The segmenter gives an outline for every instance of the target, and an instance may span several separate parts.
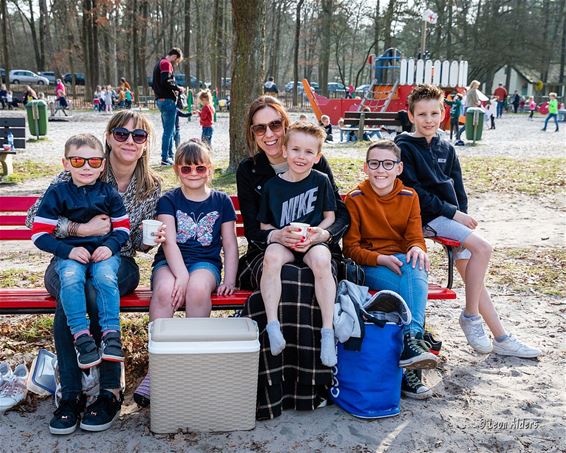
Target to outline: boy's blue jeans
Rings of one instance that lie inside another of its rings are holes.
[[[213,132],[213,128],[211,127],[203,127],[202,130],[202,134],[201,139],[202,141],[207,143],[210,147],[212,138]]]
[[[81,378],[82,374],[77,362],[73,336],[71,335],[62,305],[58,301],[55,313],[53,329],[54,340],[58,363],[62,394],[63,399],[76,399],[82,390]],[[117,278],[121,297],[130,293],[138,286],[140,276],[138,266],[133,258],[122,256]],[[100,377],[100,389],[118,389],[120,385],[121,366],[119,362],[104,361],[99,365]],[[89,277],[85,288],[88,314],[89,312],[91,333],[99,345],[102,333],[99,325],[97,309],[95,300],[96,296]],[[44,281],[46,289],[53,297],[59,298],[60,278],[56,271],[56,257],[50,263],[46,271]]]
[[[549,121],[551,118],[554,119],[555,126],[558,131],[559,127],[558,120],[558,115],[555,113],[549,113],[546,118],[545,121],[544,125],[544,129],[546,129]]]
[[[370,289],[379,290],[391,290],[397,292],[405,300],[412,314],[412,320],[410,324],[404,327],[405,333],[409,333],[414,336],[417,333],[424,333],[424,328],[425,314],[428,291],[428,275],[425,269],[419,270],[418,264],[414,269],[411,263],[406,263],[406,254],[394,254],[403,264],[400,269],[403,275],[398,275],[385,266],[363,266],[365,273],[365,283]]]
[[[89,323],[87,316],[85,289],[87,272],[90,276],[90,281],[96,292],[96,300],[99,316],[99,322],[102,332],[109,330],[120,330],[119,312],[120,308],[120,298],[117,275],[120,264],[120,255],[114,255],[109,258],[100,262],[84,264],[71,259],[56,259],[56,269],[60,279],[59,301],[62,305],[67,318],[68,325],[73,335],[80,331],[89,329]]]

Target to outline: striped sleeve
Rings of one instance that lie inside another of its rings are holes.
[[[59,215],[59,207],[61,204],[58,199],[56,185],[46,192],[33,218],[32,229],[32,241],[39,249],[55,255],[61,258],[67,258],[73,247],[58,239],[53,235],[57,226]]]

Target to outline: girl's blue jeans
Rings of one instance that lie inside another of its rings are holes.
[[[202,134],[201,139],[202,141],[207,143],[210,147],[212,138],[213,132],[213,128],[211,127],[203,127],[202,130]]]
[[[395,273],[385,266],[363,266],[365,273],[365,283],[370,289],[377,290],[391,290],[397,292],[405,300],[412,314],[412,320],[410,324],[404,328],[405,333],[409,333],[414,336],[417,333],[424,333],[424,328],[425,314],[428,292],[428,274],[425,269],[419,270],[418,265],[413,269],[411,263],[406,263],[406,254],[394,254],[403,264],[400,269],[401,275]]]
[[[81,380],[82,374],[77,362],[73,337],[70,331],[62,304],[58,301],[54,319],[53,332],[58,364],[63,399],[76,399],[82,391],[82,385]],[[123,296],[133,292],[138,285],[140,276],[138,267],[133,257],[122,256],[117,276],[120,295]],[[96,301],[96,293],[88,277],[84,290],[86,294],[87,309],[90,320],[90,330],[98,345],[101,339],[101,332]],[[121,367],[119,362],[104,361],[99,365],[100,377],[100,389],[120,389],[120,379]],[[47,268],[44,279],[44,283],[47,290],[52,296],[58,299],[59,295],[60,279],[56,269],[56,259],[53,259]]]
[[[84,264],[72,259],[56,259],[56,271],[61,278],[59,294],[59,301],[62,305],[67,318],[68,325],[73,335],[83,330],[89,330],[89,322],[87,318],[86,299],[85,290],[87,275],[90,276],[90,281],[95,290],[100,326],[103,332],[110,330],[120,330],[120,321],[119,317],[120,305],[120,297],[118,287],[117,273],[120,265],[120,255],[114,255],[106,260]]]

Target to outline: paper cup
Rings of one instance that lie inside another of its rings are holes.
[[[143,241],[142,239],[143,244],[151,246],[156,245],[155,238],[156,233],[161,228],[162,222],[155,220],[143,220],[142,225],[143,223]]]
[[[307,229],[308,229],[310,225],[305,223],[295,222],[293,222],[289,224],[291,227],[296,229],[300,228],[302,230],[300,231],[295,231],[293,232],[299,235],[300,235],[304,238],[308,237],[307,236]]]

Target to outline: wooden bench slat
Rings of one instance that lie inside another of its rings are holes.
[[[25,222],[26,216],[16,215],[0,215],[0,226],[20,226],[25,225]]]
[[[2,196],[0,199],[0,211],[7,212],[26,212],[34,204],[38,197],[32,196]]]
[[[0,117],[0,128],[8,127],[12,128],[16,128],[21,127],[25,128],[26,123],[26,119],[23,115],[22,117]]]
[[[12,132],[14,138],[25,138],[26,136],[26,129],[24,128],[14,128],[10,127],[9,129],[5,128],[0,128],[0,132],[1,136],[2,139],[6,138],[6,135],[8,130]]]
[[[14,148],[17,149],[25,149],[26,142],[25,138],[14,138]],[[0,138],[0,150],[2,150],[2,147],[6,141],[6,139],[4,138]]]

